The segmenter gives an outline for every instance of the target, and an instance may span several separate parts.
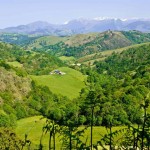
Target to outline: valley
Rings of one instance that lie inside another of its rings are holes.
[[[111,149],[116,146],[121,148],[131,146],[143,148],[145,146],[147,149],[150,135],[149,129],[150,101],[150,34],[137,31],[113,31],[109,30],[101,33],[94,33],[80,34],[65,36],[53,36],[49,35],[45,36],[26,35],[10,33],[6,35],[6,33],[0,35],[0,103],[0,134],[2,138],[0,140],[0,149],[6,148],[9,144],[7,140],[3,143],[3,139],[11,139],[11,145],[14,150],[17,144],[18,149],[37,149],[41,150],[52,149],[88,149],[92,146],[95,147]]]

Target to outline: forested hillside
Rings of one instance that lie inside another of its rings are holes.
[[[59,67],[64,66],[63,62],[59,59],[56,57],[43,52],[42,53],[38,52],[27,51],[18,47],[14,45],[10,45],[2,43],[0,43],[0,52],[2,55],[1,54],[0,59],[5,61],[8,62],[16,62],[20,63],[22,67],[21,69],[25,71],[29,74],[37,74],[35,75],[42,74],[49,74],[49,72]]]
[[[36,39],[40,37],[35,35],[20,34],[6,33],[0,33],[0,41],[13,44],[24,46],[31,43],[31,41],[35,40]]]
[[[54,56],[48,54],[44,52],[37,52],[27,51],[17,46],[4,43],[0,43],[0,86],[1,84],[0,91],[0,126],[7,126],[7,127],[16,125],[16,120],[26,117],[39,114],[40,114],[47,109],[43,108],[47,106],[55,101],[61,101],[61,99],[64,99],[64,102],[67,101],[69,102],[67,97],[61,96],[64,95],[68,92],[67,89],[71,88],[74,93],[74,97],[78,96],[81,88],[84,87],[84,76],[79,72],[75,70],[67,68],[68,67],[64,68],[66,75],[64,79],[61,75],[54,75],[51,77],[50,72],[56,69],[60,68],[60,71],[62,66],[66,66],[61,60]],[[46,80],[43,79],[43,82],[48,82],[50,86],[46,86],[36,83],[31,77],[31,75],[34,75],[34,78],[42,78],[42,76],[37,75],[48,75]],[[49,91],[55,89],[53,86],[53,80],[56,80],[55,86],[57,90],[57,85],[59,90],[56,94]],[[70,86],[65,86],[65,89],[61,88],[61,84],[65,84],[70,78],[72,80],[69,85]],[[56,79],[60,77],[60,82]],[[64,89],[66,92],[63,93]],[[50,80],[49,78],[54,78]],[[69,98],[73,96],[68,96]]]
[[[128,50],[124,51],[123,50],[120,54],[114,53],[103,61],[101,62],[95,62],[97,71],[100,73],[104,73],[104,72],[108,74],[113,75],[115,74],[116,76],[120,74],[129,72],[130,71],[143,70],[147,68],[148,70],[150,63],[150,44],[144,44],[146,45],[141,45],[143,46],[129,48]]]
[[[136,31],[109,31],[111,30],[101,33],[77,34],[79,35],[70,36],[66,37],[54,37],[56,38],[49,36],[40,38],[33,41],[25,48],[30,49],[37,51],[46,51],[46,52],[60,56],[64,55],[67,56],[81,57],[86,55],[91,54],[98,52],[102,52],[102,51],[115,49],[124,47],[145,42],[149,42],[150,40],[150,34],[148,33],[143,33]]]
[[[82,90],[81,99],[84,99],[85,104],[82,108],[80,113],[87,119],[85,122],[91,122],[90,118],[86,118],[92,113],[93,115],[93,119],[92,124],[96,125],[100,124],[110,129],[109,134],[101,139],[99,142],[112,144],[122,145],[126,144],[121,140],[115,141],[115,138],[120,131],[113,133],[111,128],[118,125],[125,124],[131,127],[129,129],[124,135],[129,140],[125,140],[127,145],[131,144],[135,148],[140,147],[141,150],[144,146],[149,145],[149,139],[150,99],[150,85],[149,87],[150,79],[150,45],[146,44],[138,47],[131,48],[121,53],[114,53],[110,56],[104,61],[95,62],[96,66],[90,70],[87,70],[89,87]],[[92,108],[91,110],[83,109],[86,106]],[[135,124],[138,126],[136,128]]]
[[[24,101],[31,90],[31,81],[30,79],[26,77],[22,77],[18,76],[14,70],[8,65],[3,62],[1,62],[0,65],[0,105],[0,126],[5,126],[3,127],[11,126],[15,126],[16,124],[16,120],[20,118],[28,116],[27,113],[27,109],[26,102],[24,102]]]
[[[42,114],[43,110],[46,111],[45,107],[52,107],[54,100],[63,102],[68,101],[67,97],[64,98],[64,97],[60,95],[58,97],[57,95],[52,93],[48,87],[40,86],[35,83],[29,76],[31,72],[27,69],[26,64],[26,59],[22,62],[18,61],[19,59],[23,60],[23,58],[26,58],[29,54],[31,60],[32,60],[34,60],[35,65],[38,66],[35,54],[33,59],[32,54],[32,53],[25,52],[25,51],[15,46],[2,43],[0,45],[1,60],[0,58],[0,127],[6,127],[4,128],[10,127],[15,128],[17,124],[17,120],[23,118],[31,116],[38,115]],[[32,62],[28,68],[32,68],[33,74],[36,74],[33,69],[37,70],[32,65]],[[6,143],[2,143],[5,145],[1,145],[0,143],[0,148],[5,147],[8,143],[9,144],[6,140]],[[52,65],[47,69],[51,70],[53,66]],[[52,56],[51,61],[55,61]],[[18,67],[18,63],[23,64],[19,66]],[[46,58],[50,58],[46,54]],[[4,133],[5,135],[5,130],[2,134],[2,137]],[[43,64],[43,61],[39,62]],[[56,64],[55,67],[59,67]],[[37,58],[41,55],[36,55],[38,56]],[[29,56],[28,58],[27,62],[28,60],[29,62]],[[56,58],[56,63],[57,63],[57,59]]]

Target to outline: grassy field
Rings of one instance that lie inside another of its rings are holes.
[[[62,67],[57,69],[57,70],[67,73],[64,75],[60,75],[56,74],[48,75],[35,76],[31,76],[31,78],[37,82],[37,84],[45,86],[48,86],[50,90],[54,93],[59,94],[66,96],[71,99],[76,98],[79,94],[80,90],[84,87],[85,87],[84,81],[86,80],[86,76],[82,75],[80,72],[70,68],[66,67]]]
[[[37,148],[40,142],[40,140],[42,133],[42,129],[45,124],[46,119],[40,119],[43,117],[39,116],[33,116],[35,117],[31,117],[19,120],[17,123],[17,125],[16,132],[18,136],[22,139],[24,139],[25,134],[29,135],[28,136],[28,138],[31,142],[31,149],[33,149]],[[103,135],[107,133],[107,132],[105,128],[106,127],[102,127],[98,126],[100,127],[94,127],[93,130],[93,144],[95,144],[100,140]],[[81,139],[84,143],[87,139],[87,145],[90,145],[90,126],[85,132],[83,137]],[[44,145],[44,150],[47,150],[48,148],[48,143],[49,137],[48,133],[43,136],[42,144]],[[57,134],[56,139],[56,149],[60,149],[61,147],[61,136]],[[115,127],[114,126],[113,131],[116,130],[123,128],[125,127]],[[79,127],[79,129],[82,129],[84,127]]]
[[[63,61],[75,61],[75,58],[72,56],[69,57],[65,56],[62,56],[58,58],[61,59]]]
[[[60,56],[59,59],[61,60],[65,63],[69,65],[74,63],[76,59],[74,58],[76,57],[70,56],[71,57],[64,56]]]
[[[45,37],[41,37],[35,40],[33,43],[29,44],[27,49],[29,49],[29,50],[35,47],[38,48],[42,48],[42,44],[45,46],[49,45],[53,45],[62,41],[63,42],[64,42],[69,38],[65,37],[51,36],[43,36]]]
[[[43,117],[39,116],[34,116],[36,117],[31,117],[19,120],[17,123],[16,133],[19,137],[20,138],[24,140],[25,136],[25,134],[27,135],[27,139],[31,141],[32,142],[31,145],[31,149],[33,149],[37,148],[40,142],[40,138],[42,134],[42,129],[45,123],[45,119],[40,119]],[[48,141],[48,135],[46,135],[43,140],[43,145],[47,145]]]
[[[7,62],[7,64],[12,65],[10,66],[21,68],[22,66],[22,64],[18,63],[20,62],[14,61],[12,62]]]

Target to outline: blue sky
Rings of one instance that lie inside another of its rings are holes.
[[[2,28],[10,26],[14,26],[22,24],[27,24],[32,22],[41,20],[42,21],[46,21],[50,23],[59,24],[69,20],[80,18],[80,17],[85,18],[107,17],[112,18],[150,18],[150,0],[0,0],[0,28]]]

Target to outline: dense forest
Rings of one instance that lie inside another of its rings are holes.
[[[5,42],[12,44],[21,45],[19,46],[24,46],[31,43],[33,41],[40,37],[40,36],[33,35],[29,36],[31,35],[20,34],[6,33],[0,33],[0,41]]]
[[[77,56],[77,54],[85,54],[94,53],[90,46],[102,42],[97,39],[96,40],[77,47],[70,47],[61,42],[54,45],[44,46],[41,51],[36,49],[30,50],[23,50],[25,49],[18,46],[4,43],[0,43],[0,98],[0,149],[17,149],[21,150],[26,148],[30,149],[32,143],[25,134],[25,139],[19,139],[14,130],[17,126],[17,121],[23,118],[40,115],[47,119],[46,123],[43,127],[43,133],[41,137],[39,145],[35,148],[41,150],[45,148],[42,142],[42,136],[47,133],[49,133],[49,141],[47,144],[49,149],[57,149],[57,139],[56,135],[61,135],[62,147],[64,149],[87,149],[98,148],[100,145],[104,150],[106,145],[108,145],[110,150],[117,149],[136,149],[138,148],[142,150],[150,148],[150,80],[150,44],[130,48],[120,53],[114,53],[102,61],[95,61],[93,67],[84,65],[76,67],[71,67],[81,72],[87,77],[85,81],[85,87],[81,89],[81,90],[77,98],[71,99],[62,95],[52,93],[50,87],[39,85],[31,78],[31,75],[39,76],[42,75],[49,75],[50,72],[60,67],[69,66],[56,57],[61,50],[65,50],[62,54],[66,56]],[[134,43],[139,43],[146,42],[149,35],[139,37],[137,31],[134,36],[129,32],[123,32],[124,36],[128,37]],[[102,126],[107,129],[107,133],[101,136],[97,139],[97,143],[93,143],[93,130],[94,126]],[[88,127],[90,130],[90,144],[86,143],[82,138]],[[100,48],[101,50],[112,49],[111,44],[110,47]],[[47,53],[44,49],[52,49],[53,52]],[[113,128],[123,126],[114,132]],[[105,35],[105,39],[109,37],[109,35]],[[108,34],[113,34],[110,30]]]

